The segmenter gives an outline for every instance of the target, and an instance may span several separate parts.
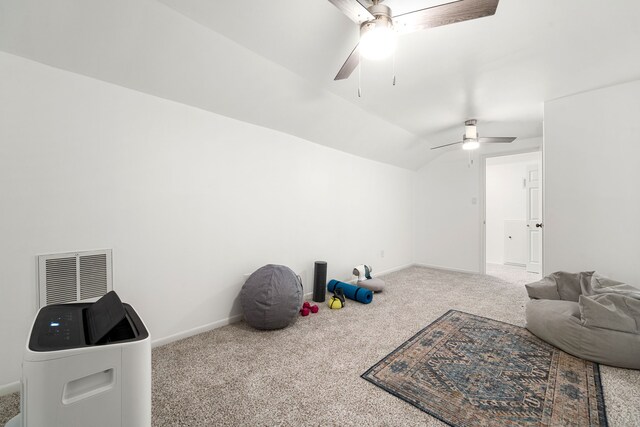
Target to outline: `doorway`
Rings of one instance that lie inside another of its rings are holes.
[[[492,275],[513,283],[522,284],[541,279],[542,269],[542,156],[540,151],[529,152],[484,158],[484,235],[484,261],[486,274]]]

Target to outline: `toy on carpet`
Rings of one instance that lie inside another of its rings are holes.
[[[292,270],[285,266],[269,264],[255,271],[247,280],[243,286],[240,295],[241,304],[244,317],[247,323],[254,328],[267,330],[284,328],[294,321],[303,301],[303,287],[300,279]]]
[[[303,304],[302,308],[300,309],[300,313],[301,315],[306,317],[307,316],[311,313],[316,313],[319,311],[319,307],[315,304],[311,305],[307,300]]]
[[[360,302],[364,304],[368,304],[372,301],[373,297],[373,292],[370,290],[333,279],[328,283],[327,287],[330,292],[335,292],[335,290],[341,289],[346,297],[347,298]]]
[[[368,289],[374,292],[381,292],[386,284],[382,279],[376,278],[371,277],[372,267],[368,265],[359,265],[353,268],[353,275],[357,277],[357,285],[366,289]]]
[[[328,302],[328,306],[332,309],[340,309],[344,307],[345,305],[345,296],[343,290],[340,288],[334,290],[334,296],[331,297]]]
[[[341,300],[334,296],[333,296],[329,299],[328,304],[328,306],[332,309],[340,309],[344,307],[344,302],[341,301]]]

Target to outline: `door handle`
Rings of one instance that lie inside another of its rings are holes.
[[[543,226],[543,224],[541,223],[537,223],[536,226],[536,228],[542,228]]]

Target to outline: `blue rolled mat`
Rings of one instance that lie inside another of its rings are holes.
[[[347,298],[366,304],[370,303],[373,298],[373,292],[367,289],[332,279],[327,286],[329,292],[333,292],[337,288],[341,288]]]

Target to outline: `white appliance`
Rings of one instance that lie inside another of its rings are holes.
[[[24,353],[21,392],[21,413],[7,423],[5,427],[149,427],[151,423],[151,357],[150,336],[143,322],[131,306],[122,303],[116,293],[111,291],[95,303],[57,304],[43,307],[37,314]]]

